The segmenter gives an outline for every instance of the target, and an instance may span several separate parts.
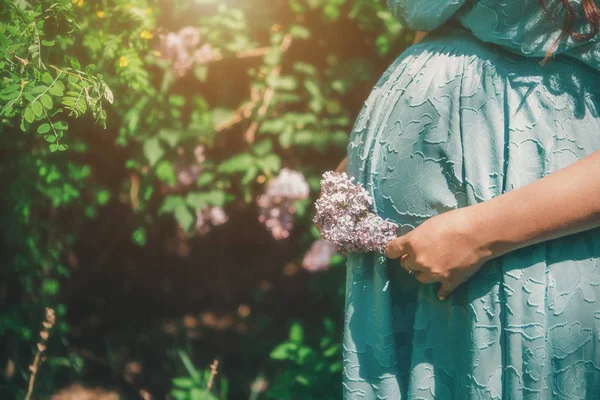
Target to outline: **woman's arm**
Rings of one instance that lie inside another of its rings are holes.
[[[412,44],[416,44],[423,40],[427,34],[427,32],[420,31],[416,31],[418,32],[415,32],[415,37]],[[337,172],[347,172],[347,157],[345,157],[335,170]]]
[[[447,212],[431,218],[409,233],[390,242],[385,250],[390,258],[402,257],[401,264],[415,272],[415,277],[422,283],[442,282],[438,295],[442,300],[459,285],[471,276],[488,260],[529,245],[579,232],[600,226],[600,150],[591,155],[563,169],[530,184],[487,201],[471,206]]]
[[[600,150],[591,155],[565,168],[523,187],[497,197],[489,201],[472,206],[473,222],[480,231],[481,240],[489,250],[492,257],[496,257],[529,245],[575,233],[600,226]]]

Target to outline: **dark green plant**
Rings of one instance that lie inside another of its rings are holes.
[[[15,364],[15,373],[6,379],[1,389],[22,398],[45,306],[56,310],[57,321],[36,384],[36,395],[43,396],[53,392],[57,370],[67,369],[75,376],[82,370],[83,359],[68,352],[69,340],[62,294],[74,266],[74,248],[80,242],[85,221],[97,218],[103,208],[117,203],[128,207],[132,224],[123,227],[124,235],[143,248],[165,225],[165,221],[174,220],[182,235],[193,235],[199,213],[210,207],[223,207],[227,210],[255,208],[256,198],[264,192],[266,184],[284,167],[302,171],[316,197],[320,172],[333,167],[341,159],[356,111],[368,89],[389,60],[408,43],[398,39],[401,27],[382,2],[359,0],[253,0],[230,2],[211,0],[168,2],[156,0],[54,0],[50,1],[0,0],[0,176],[5,188],[0,204],[0,253],[4,311],[0,316],[0,334],[9,343],[6,359]],[[289,341],[272,354],[289,360],[293,370],[275,378],[271,394],[287,385],[307,395],[318,393],[326,382],[338,381],[339,343],[339,322],[332,322],[299,341],[300,326],[295,324]],[[194,50],[205,51],[189,65],[178,63],[165,47],[166,36],[184,27],[196,28],[200,38]],[[309,230],[312,202],[308,199],[295,203],[296,225],[301,231],[300,239],[306,248],[317,235]],[[203,384],[190,374],[195,389]]]

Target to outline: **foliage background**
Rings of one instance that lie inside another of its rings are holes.
[[[301,268],[301,259],[318,235],[309,222],[321,172],[334,168],[343,156],[352,121],[381,73],[413,38],[390,14],[382,0],[58,0],[50,1],[0,0],[0,175],[4,189],[0,201],[0,361],[4,372],[0,380],[0,398],[25,398],[46,306],[55,309],[57,321],[50,334],[47,351],[35,379],[34,398],[46,398],[75,383],[108,389],[122,397],[205,399],[212,360],[219,360],[218,374],[207,398],[336,399],[341,393],[341,325],[343,318],[344,265],[341,255],[333,258],[329,269],[313,274]],[[294,202],[294,227],[289,237],[277,241],[259,221],[256,200],[283,167],[302,172],[311,187],[311,198]],[[205,58],[189,65],[166,53],[165,36],[189,26],[197,28]],[[196,210],[223,206],[228,222],[195,233]]]

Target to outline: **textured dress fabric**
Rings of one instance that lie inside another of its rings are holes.
[[[535,0],[388,0],[394,14],[412,29],[432,31],[422,43],[410,47],[390,66],[377,83],[357,119],[348,146],[348,172],[373,195],[377,213],[400,224],[399,235],[410,231],[427,219],[445,211],[482,202],[546,176],[600,149],[600,46],[593,41],[564,40],[551,61],[541,67],[540,61],[560,33],[561,20],[552,23]],[[439,284],[421,285],[395,261],[374,253],[353,254],[348,258],[344,339],[344,399],[600,399],[600,230],[596,229],[520,249],[490,261],[442,303],[436,297]],[[585,33],[590,27],[578,19],[575,29]],[[551,16],[556,3],[546,0]],[[581,16],[581,2],[572,1]]]

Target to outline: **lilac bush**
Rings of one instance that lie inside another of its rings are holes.
[[[322,194],[315,204],[316,212],[313,222],[321,227],[321,236],[335,245],[343,253],[376,251],[384,255],[386,244],[396,237],[396,224],[371,212],[373,200],[362,186],[352,182],[353,178],[349,178],[346,173],[326,172],[321,182]]]
[[[302,200],[308,198],[310,189],[302,173],[285,168],[283,168],[277,177],[270,181],[264,194],[257,199],[257,204],[259,208],[259,221],[263,223],[271,233],[276,240],[287,238],[293,226],[294,218],[294,211],[293,202],[296,200]]]

